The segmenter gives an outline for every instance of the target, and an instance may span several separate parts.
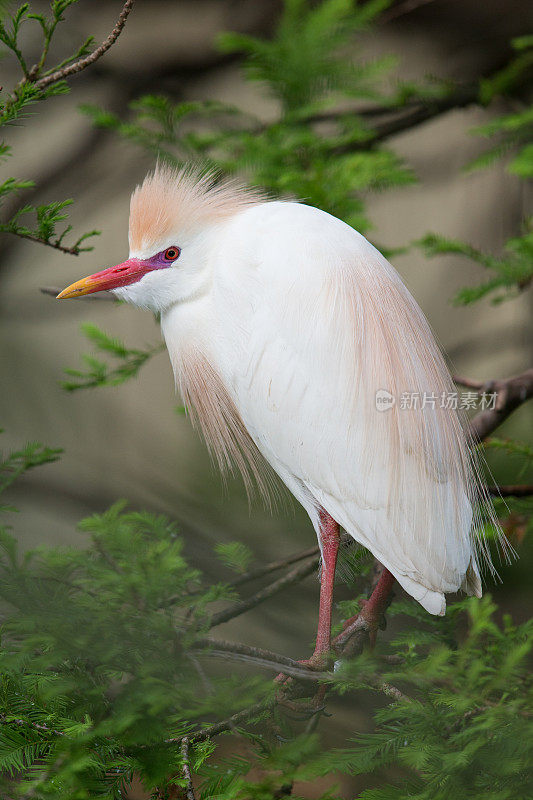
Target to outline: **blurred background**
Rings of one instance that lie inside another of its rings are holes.
[[[212,556],[213,543],[242,539],[251,547],[259,563],[314,545],[314,534],[307,518],[287,495],[272,515],[257,501],[250,506],[240,482],[229,480],[226,488],[187,418],[177,414],[172,373],[166,351],[150,360],[137,379],[118,387],[68,393],[60,388],[64,367],[78,367],[80,354],[89,349],[79,324],[92,321],[135,348],[160,341],[159,327],[149,313],[97,300],[59,304],[39,287],[63,287],[76,279],[121,261],[127,256],[128,205],[131,191],[153,165],[154,159],[107,131],[96,129],[77,107],[84,102],[125,115],[129,101],[144,93],[165,93],[175,100],[223,100],[268,120],[278,113],[277,103],[258,85],[244,80],[239,58],[221,54],[215,44],[218,32],[232,30],[268,37],[279,18],[280,3],[266,0],[139,0],[120,39],[100,62],[71,81],[71,93],[38,105],[13,138],[14,152],[8,172],[36,180],[37,189],[24,193],[24,202],[39,203],[70,196],[76,200],[70,215],[75,231],[102,230],[93,250],[76,258],[7,235],[0,238],[0,337],[3,362],[0,413],[5,450],[33,439],[65,450],[60,461],[25,476],[8,498],[22,510],[12,523],[24,548],[44,544],[83,544],[75,525],[81,517],[103,509],[122,496],[134,507],[155,510],[179,521],[190,560],[208,575],[220,576],[221,566]],[[462,168],[485,148],[482,138],[471,135],[471,128],[513,108],[512,99],[483,108],[474,105],[444,113],[387,141],[415,172],[417,184],[365,197],[372,228],[370,238],[381,246],[401,248],[432,230],[498,255],[505,240],[517,233],[531,206],[525,182],[509,175],[500,162],[488,170],[466,174]],[[472,81],[506,63],[512,38],[530,31],[533,7],[525,0],[428,0],[406,4],[361,38],[358,52],[368,59],[389,53],[397,58],[396,78],[418,81],[429,75]],[[531,292],[526,291],[511,302],[493,305],[487,300],[468,308],[450,305],[456,291],[483,278],[483,268],[452,255],[428,260],[414,247],[392,260],[430,321],[455,373],[479,380],[509,376],[527,368],[532,361]],[[314,635],[318,582],[311,579],[221,629],[220,633],[300,658],[308,652]],[[69,12],[69,23],[57,36],[82,41],[90,32],[100,42],[112,28],[122,3],[85,0]],[[519,618],[528,614],[524,604],[527,564],[504,569],[505,584],[487,587]],[[530,407],[523,405],[499,434],[529,439],[533,428]],[[0,64],[2,85],[11,86],[18,79],[14,64],[6,56]],[[340,713],[334,723],[341,729],[346,721]],[[338,597],[349,597],[349,590],[341,585]]]

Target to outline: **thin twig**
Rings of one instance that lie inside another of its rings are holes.
[[[299,662],[291,658],[275,652],[261,648],[231,641],[216,639],[209,637],[200,638],[195,641],[195,648],[199,648],[203,650],[207,648],[213,648],[219,651],[226,651],[230,653],[247,655],[255,658],[264,659],[275,662],[280,666],[289,666],[300,667]]]
[[[277,674],[281,672],[287,676],[298,678],[302,680],[316,682],[322,680],[332,680],[333,673],[325,671],[321,672],[309,669],[297,661],[273,652],[236,643],[205,639],[202,650],[207,644],[211,645],[210,650],[203,650],[203,654],[229,660],[255,664]]]
[[[77,256],[82,252],[86,252],[86,249],[81,249],[75,245],[68,247],[61,244],[57,241],[48,240],[14,230],[5,230],[4,233],[10,233],[20,238],[47,246],[66,254]]]
[[[405,0],[405,1],[394,6],[380,15],[379,20],[380,23],[385,24],[391,21],[414,11],[421,7],[434,2],[434,0]]]
[[[309,561],[302,564],[290,571],[283,577],[275,581],[245,600],[240,601],[229,607],[212,615],[209,627],[214,627],[240,615],[255,607],[292,584],[300,581],[316,570],[319,562],[319,558],[314,558]]]
[[[30,727],[36,730],[45,732],[57,736],[64,736],[65,734],[61,731],[51,728],[43,723],[38,723],[20,719],[7,719],[5,715],[1,714],[0,717],[0,724],[7,725],[14,725],[22,727]]]
[[[378,125],[370,132],[368,137],[362,140],[334,146],[329,151],[331,155],[341,155],[360,150],[367,150],[392,136],[399,134],[454,109],[463,108],[475,102],[477,98],[479,90],[477,85],[462,87],[442,98],[428,99],[413,109],[399,115]]]
[[[41,90],[52,84],[65,79],[70,76],[79,73],[98,60],[106,53],[118,38],[124,27],[127,18],[133,6],[134,0],[127,0],[124,4],[115,26],[110,34],[99,47],[95,49],[92,53],[58,70],[35,81],[29,81],[34,83],[35,87]]]
[[[264,566],[249,571],[240,576],[229,585],[235,587],[264,576],[283,568],[312,556],[318,556],[320,551],[318,546],[316,546],[294,554],[284,559],[272,562]]]
[[[288,666],[284,663],[272,661],[243,654],[213,649],[208,651],[207,655],[227,660],[253,664],[272,672],[277,675],[281,673],[287,677],[296,678],[301,680],[315,683],[319,681],[332,680],[333,673],[325,671],[321,672],[309,669],[300,665],[296,662],[297,666]]]
[[[185,789],[186,799],[189,800],[196,800],[192,780],[189,762],[189,738],[183,737],[181,744],[182,766],[182,772],[187,784]]]
[[[525,497],[533,495],[533,485],[501,485],[497,486],[492,486],[488,487],[489,495],[497,497]]]
[[[185,653],[185,656],[190,660],[202,683],[204,690],[207,694],[214,694],[214,687],[210,680],[209,680],[196,657],[190,653]]]
[[[394,135],[401,133],[449,111],[466,107],[479,101],[479,81],[458,86],[441,97],[429,97],[411,100],[400,106],[379,106],[361,109],[353,108],[345,108],[322,110],[300,118],[297,123],[305,126],[315,122],[336,121],[352,116],[370,117],[392,115],[392,119],[386,119],[368,130],[368,135],[365,139],[334,146],[328,151],[332,154],[342,154],[371,148],[376,144]],[[479,77],[489,80],[510,62],[506,61]],[[253,133],[260,133],[268,129],[268,123],[263,123],[254,128]],[[515,89],[526,83],[528,75],[515,83]]]
[[[237,725],[264,711],[272,709],[276,703],[276,699],[271,699],[267,701],[261,701],[238,712],[226,719],[192,733],[187,736],[190,743],[202,741],[233,729]],[[177,744],[182,742],[183,736],[163,740],[168,744]]]
[[[484,382],[454,375],[453,378],[454,383],[465,387],[474,389],[475,390],[479,390],[484,384]]]
[[[219,657],[251,662],[277,672],[306,681],[334,681],[335,673],[331,671],[324,671],[320,672],[303,667],[301,663],[281,654],[260,648],[230,641],[207,638],[197,640],[196,645],[202,649],[210,647],[209,653]],[[380,681],[377,677],[372,686],[395,700],[411,700],[408,696],[404,694],[396,687],[388,683]]]

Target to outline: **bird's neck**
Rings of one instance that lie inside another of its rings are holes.
[[[201,430],[211,454],[223,472],[236,467],[242,476],[247,490],[251,493],[253,486],[259,486],[266,497],[269,491],[263,488],[262,474],[265,469],[264,462],[242,419],[233,397],[231,387],[223,376],[224,371],[220,353],[216,353],[212,343],[217,339],[215,329],[216,324],[208,295],[194,302],[172,307],[163,315],[161,325],[175,376],[176,387],[195,426]]]

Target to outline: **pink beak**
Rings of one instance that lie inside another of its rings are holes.
[[[67,287],[55,299],[71,299],[100,291],[126,286],[139,280],[147,273],[156,268],[148,262],[133,258],[122,263],[81,279]]]

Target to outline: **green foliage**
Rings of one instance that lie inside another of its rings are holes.
[[[211,102],[174,103],[165,96],[147,95],[131,104],[133,118],[126,122],[118,116],[94,107],[83,107],[97,126],[109,129],[146,150],[176,163],[199,158],[214,170],[229,174],[245,174],[249,183],[265,189],[273,195],[293,195],[332,213],[362,231],[371,227],[364,210],[364,197],[369,192],[413,183],[414,175],[392,151],[377,145],[374,133],[357,110],[330,114],[331,107],[345,101],[368,99],[378,100],[388,107],[405,102],[406,94],[392,98],[379,88],[380,81],[390,69],[391,59],[365,63],[347,58],[346,48],[390,2],[381,0],[359,5],[349,0],[328,0],[316,5],[304,0],[288,0],[273,37],[269,40],[238,34],[225,34],[219,39],[224,52],[242,52],[245,56],[243,70],[247,79],[260,80],[281,103],[276,119],[266,123],[229,105]],[[411,86],[407,95],[412,99],[416,89]]]
[[[488,166],[494,162],[497,158],[517,150],[520,151],[510,161],[508,165],[509,172],[523,178],[531,178],[533,174],[533,158],[531,141],[533,134],[533,108],[526,108],[525,110],[496,118],[481,126],[476,127],[473,132],[481,136],[498,139],[498,143],[492,148],[486,151],[469,165],[471,169]]]
[[[502,451],[522,461],[522,465],[518,473],[518,478],[523,478],[525,473],[533,467],[533,447],[524,442],[508,439],[503,439],[496,436],[492,436],[483,442],[485,449]]]
[[[215,551],[220,560],[228,567],[234,571],[242,574],[246,572],[253,559],[253,555],[250,549],[243,542],[228,542],[226,543],[217,543],[215,546]]]
[[[41,549],[19,559],[13,538],[3,533],[0,595],[4,609],[2,647],[0,651],[0,768],[4,774],[25,774],[13,790],[42,799],[60,796],[119,798],[121,784],[129,782],[134,771],[140,774],[147,786],[163,785],[166,789],[181,783],[179,738],[194,730],[201,731],[204,723],[231,704],[232,711],[272,691],[269,685],[263,691],[257,681],[240,680],[238,695],[232,679],[211,680],[208,694],[199,692],[194,641],[208,627],[208,605],[226,594],[223,586],[201,586],[199,573],[188,566],[183,554],[183,542],[167,519],[146,513],[125,512],[123,503],[81,522],[80,529],[90,541],[87,549]],[[194,756],[198,769],[213,747],[201,742]]]
[[[498,257],[484,253],[466,243],[445,238],[436,234],[428,234],[416,243],[423,248],[428,256],[452,254],[463,256],[489,270],[492,276],[477,286],[464,288],[458,292],[454,299],[455,304],[466,305],[490,296],[494,304],[513,297],[530,286],[533,279],[533,235],[531,219],[526,219],[520,236],[510,238],[504,245],[502,255]],[[527,108],[504,115],[474,129],[475,134],[496,140],[496,144],[472,162],[468,168],[475,169],[489,166],[502,157],[514,153],[507,166],[509,172],[523,179],[530,179],[533,175],[533,107]],[[482,101],[487,103],[496,96],[508,93],[530,76],[533,65],[533,37],[527,36],[514,40],[512,44],[518,55],[505,68],[490,79],[481,82],[480,96]]]
[[[512,40],[511,45],[517,55],[501,70],[496,75],[481,81],[480,90],[480,101],[487,105],[493,98],[511,93],[519,85],[527,82],[530,78],[533,65],[533,35],[525,35]]]
[[[124,502],[80,522],[84,548],[43,548],[19,557],[14,539],[4,530],[0,537],[0,595],[3,619],[0,657],[0,786],[10,798],[49,800],[60,798],[119,800],[135,774],[158,800],[186,787],[185,761],[195,776],[197,800],[271,800],[288,794],[296,781],[303,785],[337,773],[357,775],[373,772],[380,788],[363,790],[359,798],[441,800],[459,796],[475,800],[525,800],[531,794],[531,681],[527,660],[531,650],[531,624],[516,627],[507,617],[500,627],[492,600],[471,598],[449,607],[446,618],[431,617],[411,600],[394,601],[389,613],[404,620],[388,643],[379,645],[378,653],[340,662],[326,681],[328,693],[359,702],[361,693],[382,694],[389,704],[376,704],[374,730],[353,734],[340,748],[328,745],[327,733],[314,732],[324,706],[310,708],[304,699],[289,712],[275,702],[273,682],[213,668],[206,636],[213,602],[234,597],[223,584],[209,585],[186,561],[182,538],[166,517],[126,510]],[[9,477],[57,457],[57,451],[32,445],[5,458]],[[247,569],[252,553],[236,541],[216,549],[224,562],[241,572]],[[227,756],[218,755],[216,733],[231,728],[239,751]],[[240,721],[215,727],[219,720],[243,710]],[[329,788],[319,800],[332,800],[339,795]],[[302,685],[304,697],[316,689],[307,682]]]
[[[30,442],[21,449],[0,456],[0,493],[2,493],[25,473],[29,470],[37,466],[52,462],[57,460],[62,452],[61,449],[51,448],[44,446],[38,442]],[[0,506],[0,511],[14,510],[12,507],[4,506]]]
[[[0,42],[18,61],[22,74],[21,80],[11,91],[3,94],[0,103],[0,125],[11,125],[27,118],[30,106],[56,95],[69,92],[68,86],[60,77],[53,79],[58,70],[70,64],[88,53],[93,40],[90,36],[71,56],[50,67],[46,66],[52,41],[58,25],[64,20],[64,12],[78,0],[51,0],[49,16],[30,12],[30,5],[26,2],[6,21],[0,20]],[[8,233],[43,244],[73,255],[93,248],[81,245],[89,238],[98,235],[97,231],[86,232],[71,243],[66,244],[65,239],[72,230],[72,225],[66,225],[60,232],[57,227],[68,218],[64,210],[73,200],[63,200],[37,206],[27,204],[20,208],[7,219],[0,222],[0,233]],[[29,67],[20,42],[21,30],[32,22],[40,27],[42,37],[40,58],[33,66]],[[9,177],[0,184],[0,204],[8,199],[13,200],[16,192],[34,187],[33,182]],[[0,145],[0,157],[5,158],[11,156],[11,148],[3,141]],[[22,218],[32,215],[35,219],[33,224],[25,223]]]
[[[130,104],[131,118],[126,121],[111,112],[87,104],[81,108],[98,127],[108,129],[150,153],[177,164],[197,159],[216,171],[232,175],[245,175],[248,182],[267,190],[273,196],[295,196],[334,214],[362,232],[371,228],[363,203],[367,193],[407,185],[415,180],[413,173],[394,152],[377,144],[376,134],[357,110],[330,114],[330,108],[344,101],[378,100],[386,107],[400,106],[417,97],[440,97],[443,87],[419,88],[414,85],[400,86],[392,97],[378,87],[393,63],[387,58],[368,63],[346,57],[346,49],[390,2],[378,0],[360,5],[348,0],[330,0],[316,5],[305,0],[287,1],[272,40],[226,33],[219,39],[223,51],[245,53],[243,69],[247,79],[260,80],[280,102],[279,115],[268,123],[229,104],[210,101],[177,103],[162,95],[144,95]],[[92,361],[88,372],[77,374],[79,382],[64,384],[69,389],[112,384],[101,361]]]
[[[95,325],[91,324],[84,324],[81,329],[91,343],[100,351],[114,357],[118,362],[118,366],[113,366],[88,354],[83,354],[82,359],[87,367],[86,371],[68,368],[63,371],[77,380],[63,382],[62,387],[68,391],[75,391],[81,389],[102,386],[117,386],[136,376],[141,368],[153,355],[162,351],[164,347],[161,343],[145,349],[135,349],[127,348],[123,342],[109,336]]]
[[[531,683],[525,662],[531,648],[531,625],[500,624],[490,599],[452,603],[445,618],[431,618],[412,600],[395,601],[388,613],[396,617],[393,638],[379,639],[376,654],[340,661],[323,681],[328,695],[373,711],[374,722],[364,719],[364,734],[353,730],[342,746],[331,748],[326,730],[316,728],[326,704],[313,682],[292,679],[290,709],[277,702],[281,689],[246,666],[214,661],[222,654],[242,663],[247,653],[205,640],[221,604],[236,601],[235,587],[207,581],[187,561],[184,544],[174,524],[159,515],[128,511],[123,503],[79,523],[84,543],[78,548],[43,548],[21,556],[8,530],[0,528],[0,606],[3,620],[0,653],[0,791],[4,797],[40,800],[119,800],[135,774],[157,800],[188,792],[185,763],[194,774],[197,800],[272,800],[295,793],[294,783],[313,782],[336,773],[370,775],[374,788],[358,794],[364,800],[468,798],[472,800],[523,800],[531,795]],[[370,101],[387,110],[443,97],[452,87],[403,85],[390,95],[381,88],[392,62],[385,58],[369,64],[349,57],[358,37],[389,2],[377,0],[360,4],[347,0],[287,0],[272,40],[226,33],[219,41],[223,51],[244,53],[244,75],[261,84],[278,103],[278,113],[267,123],[225,103],[176,102],[151,94],[134,101],[128,121],[93,107],[84,109],[97,123],[148,151],[179,163],[192,157],[228,174],[242,174],[274,195],[295,195],[336,215],[363,231],[370,229],[364,205],[367,192],[408,184],[414,176],[398,157],[382,145],[383,132],[372,126],[360,103]],[[30,13],[26,4],[0,27],[0,40],[19,62],[23,78],[0,106],[0,125],[22,119],[32,104],[69,89],[62,80],[39,86],[39,81],[87,52],[89,41],[63,63],[46,68],[55,29],[72,0],[54,0],[49,17]],[[531,281],[532,241],[529,229],[508,242],[502,257],[489,256],[465,244],[430,235],[421,242],[429,254],[447,253],[469,258],[491,271],[491,280],[460,295],[461,303],[494,293],[511,295]],[[90,324],[83,329],[92,345],[106,360],[84,355],[85,370],[67,370],[66,390],[120,384],[133,377],[161,345],[134,350]],[[37,207],[25,206],[0,225],[1,230],[77,254],[88,233],[66,248],[65,208],[70,200]],[[495,155],[518,150],[508,168],[521,177],[531,176],[530,111],[515,111],[478,131],[498,138]],[[31,468],[56,460],[60,451],[33,444],[5,456],[0,463],[0,493]],[[531,36],[515,41],[516,61],[480,88],[482,102],[513,89],[531,63]],[[216,546],[217,559],[240,575],[248,571],[254,555],[240,541]],[[367,553],[353,547],[341,553],[340,573],[353,585],[370,571]],[[40,27],[43,45],[38,63],[30,69],[19,41],[20,28],[32,21]],[[493,438],[488,446],[513,457],[522,477],[531,460],[531,447]],[[0,186],[0,201],[32,187],[32,182],[8,177]],[[338,604],[336,618],[357,613],[365,592]],[[221,757],[215,735],[230,731],[234,752]],[[511,500],[510,515],[525,530],[521,511],[531,500]],[[340,795],[330,787],[320,800],[332,800]],[[252,660],[256,668],[268,662],[263,653]],[[0,159],[9,157],[10,147],[0,143]],[[36,225],[22,223],[26,214],[36,214]],[[509,512],[501,501],[497,512]]]
[[[428,258],[440,255],[457,255],[462,256],[484,267],[491,272],[492,277],[477,286],[463,288],[455,295],[454,302],[458,305],[468,305],[492,294],[492,303],[498,303],[515,296],[521,291],[530,285],[533,275],[533,230],[529,229],[523,236],[510,239],[506,243],[504,253],[500,258],[485,253],[464,242],[454,240],[435,234],[428,234],[416,243],[424,249]]]
[[[194,642],[207,629],[209,604],[223,593],[223,587],[203,587],[198,572],[186,565],[181,539],[166,518],[144,513],[126,512],[120,503],[107,512],[84,520],[79,529],[90,537],[87,549],[41,549],[20,561],[12,540],[4,534],[0,592],[5,609],[0,666],[0,765],[5,775],[18,775],[14,796],[49,798],[59,796],[116,798],[135,772],[148,787],[183,786],[181,736],[191,738],[191,763],[203,782],[200,799],[273,798],[280,787],[341,771],[356,774],[398,765],[403,775],[396,797],[442,800],[451,796],[503,800],[519,800],[529,796],[527,768],[531,753],[530,682],[526,660],[531,649],[530,626],[514,627],[508,619],[501,629],[494,620],[495,606],[489,601],[468,600],[452,608],[444,621],[421,616],[411,603],[398,603],[396,611],[414,613],[418,625],[409,622],[387,647],[398,665],[385,669],[368,656],[346,663],[331,676],[330,693],[375,692],[378,684],[402,686],[401,698],[376,712],[376,731],[358,735],[341,749],[330,749],[318,735],[292,734],[285,743],[256,735],[249,723],[238,728],[254,755],[218,760],[213,741],[194,741],[195,732],[204,730],[202,720],[214,721],[220,713],[233,712],[258,699],[270,702],[272,688],[253,680],[218,678],[209,671],[209,693],[199,693],[195,663],[201,651]],[[467,613],[468,633],[460,644],[451,639],[463,612]],[[385,785],[360,797],[388,797],[395,787]],[[254,763],[261,778],[247,776]]]
[[[220,50],[227,53],[242,53],[246,55],[245,68],[247,75],[253,80],[259,80],[280,101],[285,113],[299,115],[303,108],[308,108],[322,100],[333,92],[347,93],[356,96],[378,97],[373,84],[376,76],[390,65],[390,59],[382,59],[373,63],[353,63],[342,49],[349,44],[354,32],[363,30],[383,9],[390,5],[390,0],[376,0],[360,5],[349,0],[326,0],[313,6],[308,0],[287,0],[273,39],[266,40],[235,33],[225,33],[219,37]]]
[[[472,598],[460,604],[468,616],[468,633],[459,646],[442,643],[422,655],[424,648],[406,649],[404,666],[382,677],[401,682],[413,696],[378,711],[375,715],[378,724],[375,732],[355,737],[351,767],[354,773],[374,771],[395,766],[402,771],[402,780],[391,785],[360,793],[361,800],[385,800],[394,795],[397,799],[444,800],[454,797],[482,798],[486,800],[526,800],[533,790],[530,767],[532,758],[531,717],[532,686],[528,663],[532,647],[531,622],[517,627],[506,617],[502,628],[495,623],[496,606],[487,598],[480,602]],[[457,619],[459,608],[455,607],[451,614]]]
[[[23,238],[47,245],[77,255],[82,252],[93,250],[92,246],[82,246],[83,242],[89,238],[99,235],[98,231],[85,232],[66,248],[64,244],[65,237],[72,231],[72,225],[68,225],[58,234],[57,225],[69,217],[63,210],[74,202],[70,199],[63,201],[36,206],[26,205],[17,210],[7,222],[0,223],[0,232],[11,233]],[[8,179],[0,188],[0,195],[30,187],[34,184],[28,181],[14,182],[14,189],[8,187],[6,192],[3,191],[5,184],[9,184],[13,179]],[[21,218],[29,214],[36,215],[36,228],[30,228],[20,222]]]

